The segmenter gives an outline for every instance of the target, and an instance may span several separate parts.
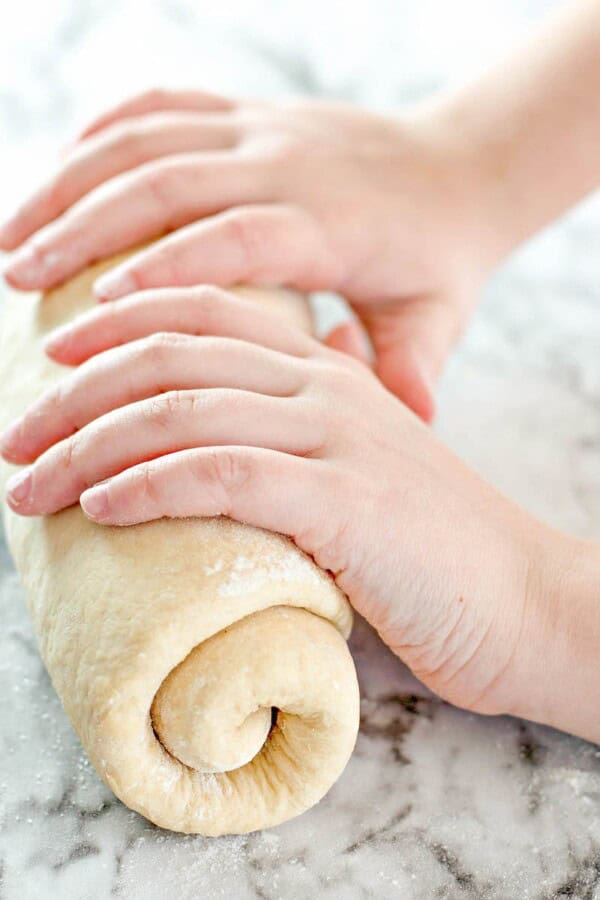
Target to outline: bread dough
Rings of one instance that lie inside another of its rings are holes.
[[[77,506],[48,517],[29,519],[15,515],[3,504],[7,538],[25,588],[41,654],[61,701],[97,772],[125,804],[166,829],[208,835],[242,833],[272,826],[304,811],[320,799],[340,775],[352,751],[358,727],[359,703],[356,675],[346,641],[351,628],[351,610],[344,595],[323,571],[286,538],[224,519],[163,520],[125,528],[97,526],[88,521]],[[95,276],[123,258],[95,266],[44,297],[13,292],[5,304],[0,357],[0,424],[2,428],[66,370],[47,358],[41,348],[42,335],[92,305],[91,286]],[[273,305],[299,326],[306,326],[305,301],[290,292],[245,291],[249,298]],[[15,467],[0,463],[0,488]]]

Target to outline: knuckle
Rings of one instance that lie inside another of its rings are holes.
[[[117,124],[113,129],[112,142],[114,149],[118,154],[135,160],[143,158],[143,149],[144,143],[143,136],[133,123]]]
[[[216,286],[207,284],[199,285],[194,288],[193,300],[197,304],[199,308],[206,307],[207,311],[211,311],[220,303],[230,295],[224,290]]]
[[[59,456],[59,464],[64,473],[73,478],[75,475],[79,489],[83,489],[89,486],[82,473],[80,463],[81,459],[85,459],[85,453],[82,458],[81,447],[81,440],[80,435],[76,434],[63,441],[60,445]]]
[[[355,527],[349,519],[340,521],[328,521],[322,528],[320,533],[314,540],[314,546],[313,555],[320,567],[335,573],[343,572],[347,565],[346,561],[352,557],[353,543],[355,543]]]
[[[170,169],[162,163],[153,161],[140,168],[140,176],[143,180],[148,191],[153,199],[162,206],[169,204],[170,184]]]
[[[289,410],[294,409],[298,418],[303,424],[303,436],[301,440],[302,455],[313,457],[326,457],[332,445],[332,438],[338,430],[338,417],[336,410],[328,408],[318,396],[299,395],[286,400]]]
[[[142,406],[142,411],[151,423],[166,428],[170,428],[175,418],[179,417],[182,413],[184,405],[183,395],[181,391],[175,390],[171,390],[145,401]]]
[[[111,504],[117,507],[121,506],[125,508],[131,503],[142,507],[146,512],[149,505],[155,508],[160,506],[161,494],[157,468],[154,460],[136,465],[128,470],[125,478],[118,483],[117,489],[110,479],[107,484],[109,494],[112,494]]]
[[[248,409],[248,400],[241,391],[231,388],[212,388],[208,390],[188,390],[180,392],[182,402],[186,412],[196,416],[209,417],[213,415],[226,413],[233,418]],[[211,346],[213,339],[207,337],[207,348]]]
[[[183,345],[189,342],[189,336],[172,332],[157,332],[147,337],[139,339],[122,348],[115,348],[127,360],[130,367],[142,366],[147,373],[153,375],[159,379],[173,368],[178,353]]]
[[[236,349],[238,344],[235,339],[224,337],[220,337],[207,334],[197,338],[199,347],[205,360],[210,364],[214,362],[217,366],[222,360],[229,358]],[[230,405],[240,405],[235,403],[240,394],[233,388],[220,388],[216,387],[212,389],[215,397],[219,402],[229,402]]]
[[[312,359],[310,371],[300,398],[307,404],[307,419],[322,432],[322,446],[330,448],[338,443],[347,432],[353,421],[348,411],[355,403],[361,392],[360,386],[354,383],[353,374],[342,367],[327,364],[317,361],[317,366]]]
[[[353,388],[354,374],[349,367],[340,364],[336,361],[326,360],[316,360],[317,368],[317,377],[320,384],[324,385],[327,390],[335,395],[340,394],[344,395]]]
[[[142,402],[142,413],[149,423],[169,430],[177,420],[186,418],[198,412],[198,407],[201,401],[196,391],[178,389],[167,391]]]
[[[330,466],[323,475],[321,482],[321,489],[328,500],[329,515],[309,519],[307,527],[296,536],[299,545],[308,547],[319,566],[336,574],[344,567],[342,560],[356,554],[356,539],[354,533],[354,547],[351,541],[344,553],[344,538],[352,518],[350,513],[345,515],[336,499],[356,492],[356,485],[349,481],[346,473],[338,467]]]
[[[252,475],[252,468],[249,456],[234,449],[225,448],[214,452],[210,455],[209,472],[211,480],[221,489],[225,497],[230,498],[242,489]]]
[[[149,501],[153,506],[158,506],[160,501],[157,485],[156,472],[156,468],[149,463],[145,463],[137,467],[133,477],[133,490],[137,497],[141,496],[145,501]]]
[[[24,428],[32,432],[36,432],[40,419],[51,421],[58,419],[65,423],[68,429],[77,430],[76,415],[75,411],[77,405],[75,401],[77,394],[77,386],[81,381],[81,375],[79,371],[75,377],[69,378],[59,383],[48,391],[42,399],[39,405],[32,415],[26,415],[24,419]]]
[[[110,346],[119,346],[118,342],[127,328],[127,324],[131,317],[132,309],[137,299],[137,294],[125,296],[118,304],[113,302],[101,304],[95,308],[88,319],[82,322],[86,330],[104,328],[114,343]]]
[[[189,189],[189,163],[167,158],[155,160],[142,164],[138,170],[138,177],[150,200],[169,218],[177,212],[178,197],[186,196]]]
[[[186,341],[186,335],[171,332],[157,332],[140,341],[139,351],[140,355],[148,360],[150,364],[160,366],[172,355],[173,351]]]
[[[206,448],[200,453],[190,453],[186,460],[186,466],[192,480],[197,483],[203,493],[208,498],[211,515],[220,516],[231,516],[233,508],[232,495],[232,485],[239,470],[233,457],[233,451],[228,448]]]
[[[166,102],[170,96],[170,91],[163,87],[155,86],[148,89],[140,95],[140,99],[150,104],[158,104]]]
[[[236,298],[228,291],[212,285],[200,285],[194,288],[194,292],[190,299],[194,309],[195,331],[200,334],[210,335],[215,330],[222,328],[227,315],[224,309],[228,303],[231,307],[232,301],[236,303]]]
[[[294,167],[300,162],[306,160],[306,145],[294,137],[287,136],[283,136],[273,144],[272,157],[275,162],[286,167],[286,175],[289,175],[288,167]]]
[[[63,210],[68,204],[67,191],[65,183],[62,177],[56,176],[51,180],[46,189],[45,194],[45,206],[50,210]]]
[[[320,398],[309,401],[307,416],[314,445],[314,449],[310,455],[326,458],[337,455],[343,436],[347,430],[348,416],[344,408],[336,403],[330,403]]]
[[[259,274],[260,267],[273,243],[273,227],[267,216],[260,212],[253,210],[239,210],[228,214],[226,219],[227,237],[236,245],[241,256],[243,267],[248,276]]]
[[[60,382],[50,389],[42,399],[41,407],[43,414],[53,418],[60,413],[65,404],[67,389],[65,384]]]

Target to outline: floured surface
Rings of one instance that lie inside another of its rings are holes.
[[[600,759],[594,746],[516,720],[472,717],[430,699],[369,630],[355,624],[352,643],[362,688],[362,724],[356,751],[339,782],[321,803],[305,815],[270,832],[245,837],[209,839],[168,835],[121,807],[90,768],[41,667],[12,567],[3,555],[0,579],[0,678],[2,755],[0,844],[6,900],[110,900],[188,900],[222,898],[303,900],[307,897],[429,900],[433,897],[486,900],[552,900],[556,897],[595,897],[600,836]],[[214,6],[199,0],[146,5],[142,21],[136,1],[106,4],[98,14],[84,4],[66,0],[57,5],[14,4],[10,13],[22,21],[21,40],[12,40],[8,28],[0,33],[0,68],[4,76],[0,107],[3,198],[16,201],[65,137],[107,98],[150,84],[203,84],[254,94],[320,91],[389,109],[424,95],[443,82],[485,64],[549,6],[544,0],[442,3],[394,1],[346,4],[342,16],[336,4],[272,2]],[[485,304],[443,384],[437,432],[493,482],[554,524],[589,536],[600,533],[600,355],[598,351],[598,285],[600,281],[600,204],[591,202],[566,222],[550,230],[494,279]]]

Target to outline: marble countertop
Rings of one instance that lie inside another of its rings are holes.
[[[360,622],[351,640],[362,688],[362,723],[355,754],[338,784],[314,810],[269,832],[219,839],[177,836],[157,829],[118,803],[91,769],[53,691],[38,654],[14,570],[4,545],[0,545],[0,893],[1,900],[148,900],[320,898],[535,900],[600,898],[600,749],[562,734],[510,718],[483,718],[454,709],[428,694]],[[133,0],[23,0],[4,9],[0,44],[0,196],[7,209],[49,167],[58,147],[88,115],[111,100],[150,84],[189,84],[254,94],[320,92],[389,109],[423,95],[449,80],[465,78],[507,45],[552,4],[545,2],[436,2],[306,3],[257,2],[211,4],[184,0],[138,3]],[[595,197],[521,251],[489,284],[480,312],[443,380],[437,429],[445,441],[503,491],[560,528],[591,537],[600,531],[600,200]]]

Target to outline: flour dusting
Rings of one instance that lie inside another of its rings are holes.
[[[218,592],[220,596],[231,596],[236,594],[241,590],[248,592],[258,591],[275,582],[296,582],[300,581],[317,586],[323,582],[324,576],[316,566],[307,558],[299,554],[288,554],[283,558],[274,560],[264,559],[257,560],[243,555],[237,556],[226,579],[220,586]]]
[[[219,573],[223,568],[223,561],[220,557],[212,566],[204,566],[204,573],[208,576]]]

